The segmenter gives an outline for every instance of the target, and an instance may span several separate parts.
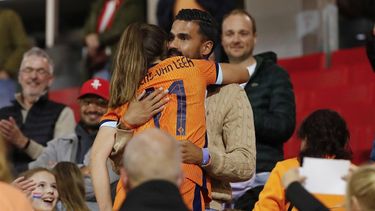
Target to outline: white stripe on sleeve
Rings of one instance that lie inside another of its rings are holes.
[[[218,73],[217,78],[217,79],[215,83],[217,85],[221,85],[223,81],[223,76],[222,69],[220,64],[217,64],[218,68],[217,75]]]
[[[117,121],[107,121],[103,123],[99,126],[102,127],[108,127],[117,128]]]

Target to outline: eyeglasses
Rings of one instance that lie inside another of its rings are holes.
[[[83,99],[79,99],[79,102],[81,106],[87,106],[91,104],[93,104],[97,106],[103,107],[107,107],[108,105],[108,101],[104,99],[100,98],[81,98]]]
[[[40,68],[36,69],[29,67],[25,67],[27,68],[22,69],[22,72],[29,74],[30,74],[35,71],[37,75],[44,76],[48,75],[49,74],[50,74],[49,70],[43,69],[45,68]]]

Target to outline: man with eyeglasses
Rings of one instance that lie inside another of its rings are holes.
[[[40,48],[34,47],[25,53],[23,57],[18,75],[18,81],[21,87],[21,92],[16,94],[15,99],[10,106],[6,107],[0,109],[0,134],[6,140],[11,161],[14,166],[16,173],[26,170],[28,163],[40,155],[47,142],[56,137],[60,137],[64,134],[68,134],[74,131],[75,123],[73,112],[70,108],[62,104],[50,101],[48,98],[48,89],[53,81],[53,62],[47,53]]]

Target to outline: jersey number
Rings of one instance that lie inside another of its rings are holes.
[[[177,98],[177,116],[176,114],[177,119],[176,136],[185,136],[186,120],[186,98],[183,81],[182,80],[178,80],[178,81],[173,82],[168,89],[170,94],[175,94]],[[160,128],[160,124],[159,121],[161,114],[161,112],[153,116],[154,125],[158,128]],[[146,89],[146,95],[154,91],[154,87]]]

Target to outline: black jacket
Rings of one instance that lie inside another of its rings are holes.
[[[31,139],[44,146],[46,146],[48,141],[52,140],[56,123],[61,113],[65,107],[65,105],[48,100],[48,95],[46,94],[41,96],[37,102],[35,102],[28,112],[25,122],[23,122],[22,112],[22,107],[16,100],[12,101],[12,105],[0,109],[0,120],[7,119],[12,116],[16,121],[17,125],[25,136]],[[15,147],[11,147],[9,154],[11,161],[14,165],[16,171],[19,173],[27,169],[27,164],[33,160],[22,150]]]
[[[154,181],[149,181],[142,184],[127,193],[127,196],[120,210],[121,211],[188,211],[188,209],[185,205],[178,189],[177,186],[167,181],[159,180],[152,180]]]
[[[368,34],[368,36],[366,44],[366,48],[367,56],[374,72],[375,72],[375,37],[372,33],[372,30],[371,33]]]
[[[253,110],[255,128],[257,157],[256,160],[256,172],[270,172],[278,161],[283,160],[283,145],[292,135],[295,128],[296,120],[295,122],[296,114],[295,99],[292,85],[288,73],[276,64],[276,54],[272,52],[268,52],[254,56],[257,63],[256,68],[248,83],[245,87],[246,92]]]

